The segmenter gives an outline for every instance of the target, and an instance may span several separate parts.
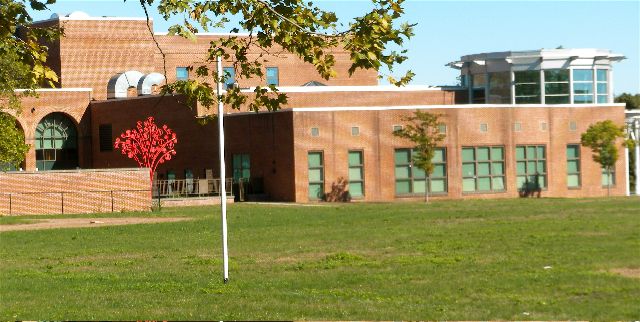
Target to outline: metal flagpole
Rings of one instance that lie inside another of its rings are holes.
[[[220,179],[221,183],[220,186],[221,208],[222,224],[223,264],[224,284],[228,283],[228,256],[227,233],[226,189],[225,157],[225,147],[224,126],[223,122],[224,106],[222,100],[219,99],[218,106],[218,119],[219,141],[219,151]],[[218,98],[220,98],[222,90],[222,83],[221,79],[223,76],[222,61],[220,55],[217,58],[217,71],[218,77],[217,88]]]

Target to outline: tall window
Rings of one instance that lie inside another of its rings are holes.
[[[188,80],[189,75],[188,68],[186,67],[176,67],[176,79],[185,81]]]
[[[232,157],[233,179],[237,182],[243,179],[250,179],[250,154],[234,154]]]
[[[573,69],[573,81],[574,103],[593,103],[593,70],[589,69]]]
[[[540,83],[540,72],[536,70],[537,71],[520,71],[514,72],[515,94],[515,103],[518,104],[538,104],[541,102]]]
[[[603,69],[598,69],[596,72],[596,85],[597,103],[608,103],[608,85],[607,70]]]
[[[267,67],[266,70],[266,77],[267,85],[273,85],[278,86],[279,84],[279,72],[278,67]]]
[[[395,160],[396,195],[425,194],[426,178],[424,171],[413,165],[413,155],[416,153],[410,149],[395,149]],[[446,151],[445,148],[437,148],[432,161],[434,165],[434,170],[430,179],[429,192],[434,193],[447,193]]]
[[[309,184],[308,195],[309,199],[313,200],[322,199],[324,192],[324,171],[323,156],[323,152],[308,152],[308,174]]]
[[[78,158],[78,151],[77,134],[75,126],[71,120],[63,114],[59,113],[48,114],[36,127],[35,136],[36,166],[39,170],[75,169],[79,165]]]
[[[572,188],[580,187],[581,184],[580,179],[580,145],[567,145],[567,149],[566,153],[567,157],[567,187]]]
[[[545,90],[545,104],[566,104],[570,103],[569,73],[569,70],[544,70]]]
[[[478,74],[474,75],[471,75],[470,79],[471,83],[471,103],[478,104],[484,104],[486,101],[485,89],[487,81],[487,76],[484,74]]]
[[[349,180],[349,192],[351,196],[356,198],[364,196],[364,170],[363,151],[357,151],[353,150],[348,152]]]
[[[606,169],[603,168],[601,173],[601,183],[603,187],[611,186],[610,187],[616,186],[615,185],[615,167],[612,167],[610,173],[608,173]]]
[[[224,67],[223,69],[225,80],[225,89],[229,89],[233,87],[235,83],[235,69],[232,67]]]
[[[546,188],[547,177],[546,164],[546,150],[544,145],[528,145],[524,146],[516,146],[516,170],[517,178],[516,182],[519,190],[529,191]]]
[[[504,179],[505,175],[504,164],[504,147],[463,147],[462,152],[463,192],[505,191]]]
[[[488,96],[487,103],[504,104],[510,103],[510,94],[511,90],[510,81],[510,72],[500,72],[498,73],[489,73],[489,91]]]

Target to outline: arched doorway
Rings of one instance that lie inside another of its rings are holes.
[[[73,169],[77,168],[79,164],[78,157],[78,144],[76,127],[73,121],[68,117],[61,113],[52,113],[42,119],[36,128],[35,137],[36,167],[40,170],[50,170]]]

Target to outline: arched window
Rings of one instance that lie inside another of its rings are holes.
[[[49,170],[72,169],[77,168],[79,164],[78,157],[77,131],[73,121],[63,114],[59,113],[52,113],[45,117],[38,125],[35,132],[36,167],[40,170]]]

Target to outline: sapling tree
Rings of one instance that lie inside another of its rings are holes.
[[[425,202],[428,202],[430,186],[430,178],[434,170],[434,166],[432,161],[439,143],[445,139],[446,135],[440,131],[440,127],[441,123],[439,121],[440,115],[416,110],[415,115],[404,117],[403,121],[408,122],[400,129],[393,132],[395,136],[407,139],[415,144],[412,160],[414,166],[424,171],[426,176],[425,181]]]
[[[140,166],[149,168],[150,185],[152,188],[153,180],[153,175],[157,167],[167,161],[172,159],[176,154],[174,147],[177,142],[177,135],[166,125],[159,127],[156,125],[153,117],[149,117],[144,121],[138,121],[135,129],[131,130],[127,130],[116,139],[114,145],[116,149],[121,149],[121,153],[131,159],[135,160]]]
[[[616,125],[612,120],[605,120],[590,125],[586,131],[581,136],[581,142],[582,146],[591,148],[593,154],[592,157],[595,162],[597,162],[606,173],[607,177],[607,195],[610,196],[611,176],[611,171],[618,159],[618,145],[615,143],[622,140],[622,146],[632,147],[634,142],[625,139],[625,127]]]

